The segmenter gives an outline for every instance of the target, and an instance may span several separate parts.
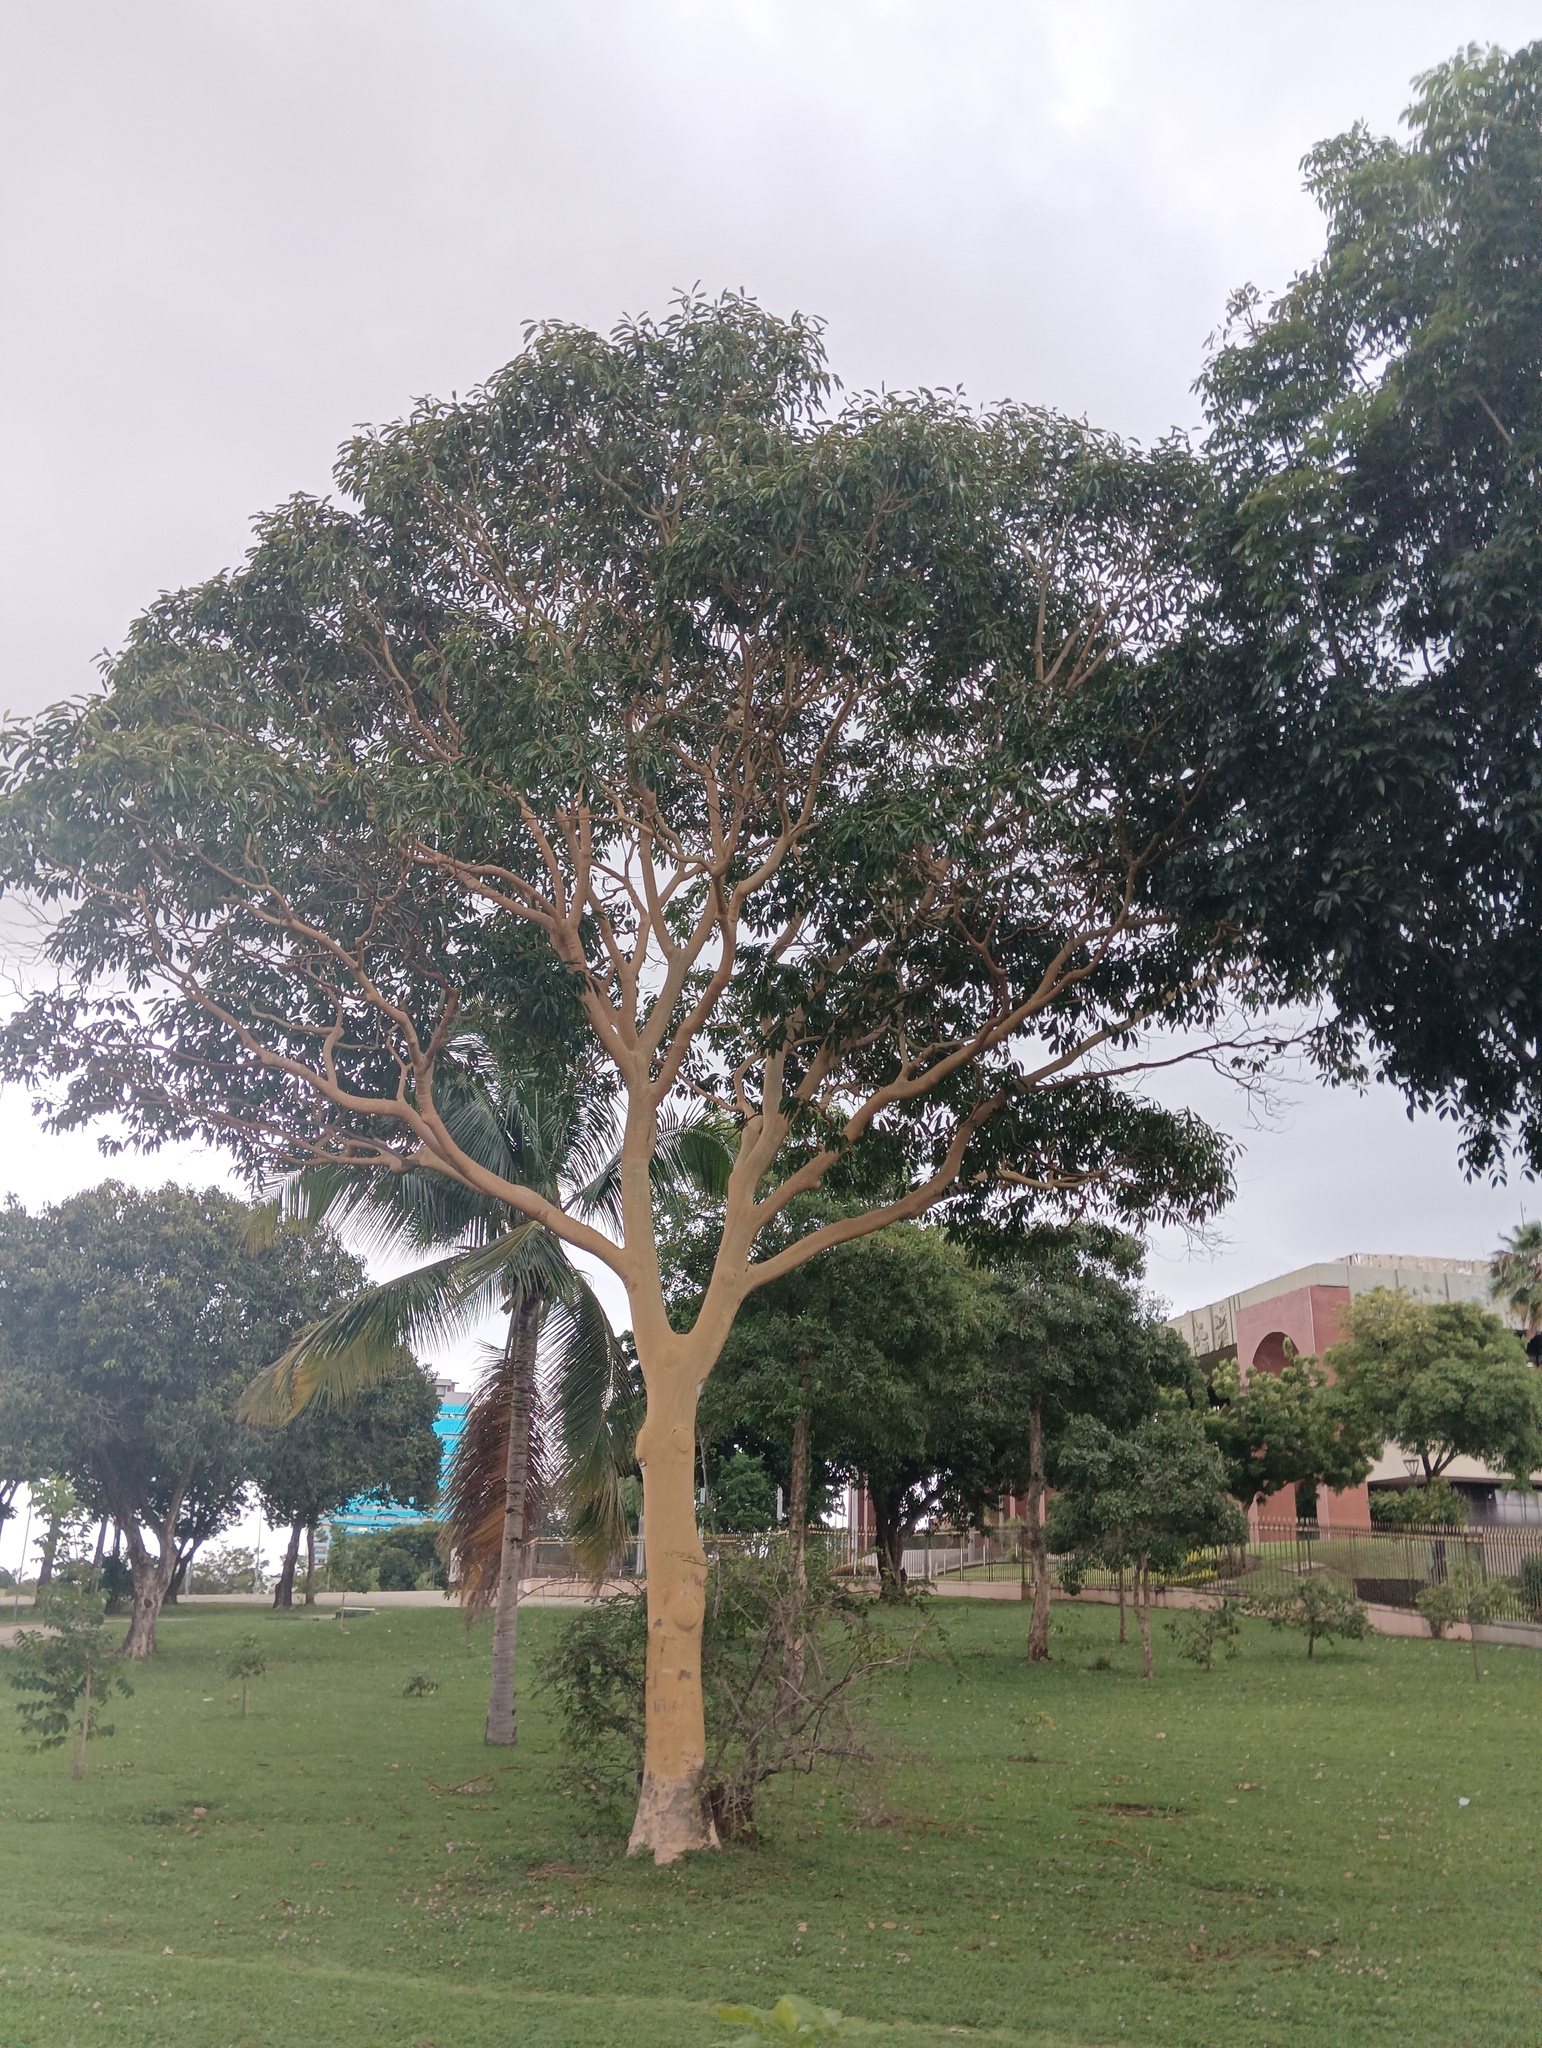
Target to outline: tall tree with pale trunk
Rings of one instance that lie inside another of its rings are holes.
[[[1179,446],[1144,453],[1040,411],[973,411],[946,395],[836,397],[815,327],[730,298],[601,335],[550,325],[482,390],[357,438],[341,456],[338,500],[294,499],[265,520],[241,569],[160,601],[136,624],[99,697],[54,710],[12,736],[0,820],[0,881],[51,911],[50,979],[7,1023],[0,1065],[39,1088],[59,1129],[111,1112],[139,1143],[201,1131],[258,1175],[320,1163],[439,1174],[505,1204],[610,1269],[626,1290],[648,1410],[639,1437],[649,1560],[648,1754],[631,1846],[667,1861],[713,1841],[699,1791],[705,1745],[699,1662],[705,1574],[694,1496],[696,1398],[747,1294],[830,1247],[950,1203],[1099,1203],[1115,1216],[1205,1215],[1228,1191],[1226,1151],[1201,1123],[1140,1096],[1142,1067],[1242,1039],[1238,1009],[1283,991],[1258,983],[1255,946],[1229,915],[1185,916],[1176,879],[1247,828],[1237,777],[1214,772],[1218,716],[1187,569],[1199,473]],[[621,1139],[616,1234],[458,1144],[439,1100],[439,1073],[467,1025],[582,1047],[614,1077]],[[713,1269],[690,1331],[672,1326],[662,1289],[650,1162],[665,1118],[693,1099],[722,1119],[735,1157]],[[761,1253],[786,1208],[856,1153],[881,1155],[892,1193]]]

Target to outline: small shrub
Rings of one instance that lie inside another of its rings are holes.
[[[331,1530],[326,1561],[318,1576],[326,1590],[353,1592],[381,1590],[412,1590],[420,1585],[442,1589],[447,1582],[440,1546],[441,1529],[432,1522],[398,1524],[383,1530],[356,1533],[336,1526]]]
[[[1111,1658],[1105,1654],[1100,1654],[1093,1662],[1089,1668],[1094,1671],[1111,1671],[1114,1667]]]
[[[1503,1604],[1503,1589],[1500,1583],[1480,1577],[1463,1563],[1454,1565],[1443,1582],[1430,1585],[1416,1596],[1416,1605],[1430,1626],[1431,1635],[1438,1640],[1443,1639],[1447,1629],[1459,1622],[1468,1621],[1480,1624],[1492,1620]]]
[[[240,1592],[250,1593],[264,1590],[267,1582],[254,1549],[237,1546],[222,1545],[198,1554],[189,1573],[188,1590],[196,1594],[226,1594]]]
[[[1241,1647],[1241,1632],[1236,1603],[1224,1598],[1217,1606],[1190,1611],[1166,1625],[1168,1634],[1173,1638],[1181,1656],[1208,1671],[1212,1670],[1215,1651],[1219,1648],[1228,1662],[1235,1658]]]
[[[418,1673],[410,1677],[403,1689],[403,1697],[420,1698],[435,1693],[439,1689],[438,1681],[423,1673]]]
[[[702,1651],[707,1744],[704,1796],[721,1840],[753,1836],[756,1793],[771,1778],[788,1771],[810,1772],[821,1764],[872,1769],[876,1761],[856,1717],[880,1672],[907,1668],[933,1628],[924,1608],[887,1609],[838,1582],[818,1550],[808,1552],[808,1589],[795,1594],[783,1544],[774,1542],[758,1555],[736,1549],[711,1558]],[[635,1797],[643,1762],[647,1620],[643,1594],[623,1593],[576,1611],[541,1664],[542,1685],[555,1695],[562,1742],[582,1790],[607,1804]]]
[[[739,2048],[739,2044],[766,2038],[778,2041],[832,2041],[848,2038],[839,2010],[821,2007],[801,1998],[784,1995],[772,2008],[761,2008],[739,2005],[721,2005],[716,2008],[717,2019],[742,2029],[729,2044],[727,2048]]]
[[[1532,1619],[1542,1621],[1542,1555],[1534,1554],[1525,1557],[1521,1562],[1519,1573],[1519,1589],[1521,1597]]]
[[[1324,1578],[1309,1575],[1284,1593],[1260,1596],[1249,1603],[1249,1610],[1268,1619],[1274,1628],[1290,1627],[1306,1633],[1308,1658],[1312,1658],[1316,1640],[1363,1639],[1369,1627],[1365,1606]]]
[[[101,1705],[113,1690],[128,1698],[134,1690],[116,1664],[116,1648],[104,1624],[104,1601],[99,1593],[67,1579],[51,1584],[38,1602],[38,1616],[45,1628],[20,1631],[15,1641],[9,1684],[26,1695],[17,1708],[34,1752],[60,1747],[77,1731],[77,1740],[71,1777],[83,1777],[88,1740],[114,1734],[113,1725],[99,1721]]]
[[[241,1714],[244,1719],[248,1715],[250,1682],[266,1673],[266,1663],[261,1647],[255,1637],[248,1635],[237,1640],[232,1646],[225,1661],[224,1670],[227,1677],[238,1680],[241,1686]]]
[[[1443,1478],[1402,1491],[1379,1487],[1370,1494],[1371,1520],[1379,1526],[1460,1528],[1467,1524],[1469,1511],[1467,1500]]]

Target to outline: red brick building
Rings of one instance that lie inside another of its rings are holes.
[[[1251,1371],[1279,1372],[1285,1363],[1287,1343],[1300,1355],[1323,1359],[1329,1347],[1342,1340],[1341,1314],[1354,1297],[1381,1288],[1400,1290],[1423,1302],[1471,1301],[1493,1310],[1488,1261],[1354,1254],[1342,1259],[1303,1268],[1172,1319],[1170,1323],[1205,1366],[1236,1358],[1244,1381]],[[1316,1516],[1321,1527],[1366,1527],[1370,1522],[1368,1485],[1391,1477],[1402,1484],[1406,1473],[1392,1446],[1364,1484],[1343,1492],[1318,1491]],[[1298,1511],[1293,1485],[1266,1499],[1255,1512],[1254,1520],[1291,1520]],[[1493,1478],[1475,1467],[1478,1480]]]

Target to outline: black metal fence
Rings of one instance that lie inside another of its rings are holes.
[[[1192,1552],[1181,1571],[1155,1583],[1243,1599],[1268,1598],[1313,1575],[1369,1604],[1416,1611],[1421,1592],[1449,1583],[1483,1586],[1486,1612],[1495,1620],[1542,1623],[1542,1525],[1342,1529],[1300,1521],[1260,1524],[1245,1545]],[[982,1531],[921,1531],[912,1536],[904,1553],[904,1569],[911,1584],[1020,1582],[1027,1574],[1018,1527]],[[809,1541],[823,1547],[833,1568],[857,1578],[878,1577],[871,1535],[845,1529],[811,1531]],[[529,1547],[527,1579],[584,1582],[588,1576],[564,1543],[542,1539]],[[606,1579],[636,1579],[646,1574],[645,1544],[639,1539],[614,1564]],[[1095,1567],[1076,1572],[1076,1583],[1091,1590],[1114,1591],[1118,1572]],[[763,1547],[786,1538],[771,1531],[759,1536],[711,1539],[718,1547],[734,1542]],[[1068,1560],[1050,1560],[1057,1582],[1065,1575]]]
[[[1285,1591],[1305,1577],[1317,1576],[1368,1604],[1416,1611],[1420,1594],[1446,1584],[1482,1587],[1485,1617],[1499,1621],[1542,1622],[1542,1526],[1324,1528],[1313,1522],[1261,1523],[1247,1545],[1192,1552],[1183,1569],[1164,1583],[1245,1599],[1262,1598]],[[1112,1590],[1117,1573],[1094,1570],[1082,1574],[1083,1585]]]

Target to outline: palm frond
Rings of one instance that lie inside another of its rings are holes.
[[[255,1426],[282,1426],[317,1398],[328,1408],[343,1405],[355,1393],[386,1378],[420,1345],[452,1339],[530,1282],[521,1275],[520,1262],[533,1238],[550,1239],[540,1227],[529,1223],[486,1246],[459,1252],[367,1289],[302,1331],[280,1358],[256,1376],[243,1395],[238,1410],[242,1420]]]
[[[468,1403],[464,1426],[445,1481],[445,1544],[454,1561],[461,1601],[468,1627],[495,1605],[501,1569],[514,1363],[507,1348],[489,1348],[488,1366]],[[526,1532],[539,1525],[549,1488],[545,1420],[539,1392],[532,1408],[525,1502]]]
[[[584,1568],[598,1574],[620,1554],[628,1539],[620,1482],[634,1466],[636,1436],[643,1417],[643,1401],[630,1361],[612,1331],[597,1296],[583,1281],[569,1299],[554,1303],[546,1326],[546,1348],[559,1460],[555,1483],[566,1521],[569,1543]]]

